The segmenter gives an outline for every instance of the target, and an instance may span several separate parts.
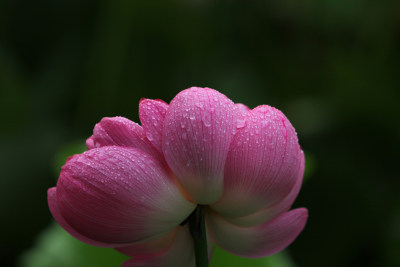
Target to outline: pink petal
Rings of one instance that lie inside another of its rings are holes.
[[[246,216],[240,217],[235,217],[231,218],[226,216],[225,219],[234,224],[240,226],[253,226],[269,220],[276,216],[282,212],[289,210],[297,196],[300,190],[302,184],[305,164],[304,159],[304,154],[305,153],[301,152],[301,163],[296,182],[290,193],[281,201],[275,205],[272,206],[265,209]]]
[[[89,238],[79,233],[72,227],[67,223],[65,219],[62,215],[58,207],[58,205],[56,195],[56,187],[55,187],[48,189],[48,200],[49,208],[53,216],[60,226],[63,228],[70,234],[77,239],[81,241],[94,246],[105,247],[115,247],[121,244],[116,243],[106,243],[97,241]]]
[[[147,137],[150,142],[162,153],[162,136],[164,124],[164,120],[168,109],[168,104],[161,100],[142,99],[139,104],[139,115],[142,126],[145,131]]]
[[[308,211],[304,207],[286,212],[263,224],[251,227],[240,227],[230,223],[217,214],[212,212],[207,214],[207,228],[210,232],[214,242],[222,248],[230,252],[239,256],[250,257],[265,257],[281,251],[294,241],[303,229],[308,217]]]
[[[142,241],[164,235],[184,220],[195,208],[194,204],[186,200],[162,164],[153,157],[140,149],[114,146],[107,146],[87,151],[82,154],[73,156],[63,167],[57,185],[57,205],[60,213],[68,224],[78,233],[91,239],[106,243],[115,243],[126,244]]]
[[[126,246],[116,248],[116,250],[127,255],[132,257],[137,256],[148,256],[158,254],[164,252],[171,247],[175,239],[180,226],[178,226],[163,236],[155,239],[143,242],[136,243]]]
[[[146,134],[142,127],[136,123],[130,120],[123,117],[104,117],[100,122],[96,124],[91,137],[87,139],[86,144],[88,149],[98,148],[105,146],[122,146],[133,147],[141,149],[158,158],[162,157],[155,149],[152,145],[150,141],[146,138]]]
[[[277,109],[267,106],[259,106],[248,113],[244,125],[235,136],[230,147],[225,167],[224,178],[224,194],[218,203],[212,205],[212,208],[222,215],[229,217],[237,217],[246,216],[264,209],[274,206],[285,198],[292,190],[295,185],[301,165],[302,154],[298,142],[296,132],[286,117]]]
[[[223,183],[223,171],[229,146],[236,130],[236,124],[239,114],[232,101],[222,94],[212,89],[192,87],[179,93],[171,102],[164,122],[163,151],[168,164],[183,186],[194,200],[196,202],[200,204],[209,204],[218,200],[221,196]]]
[[[242,115],[243,117],[247,115],[251,110],[249,107],[241,103],[236,103],[235,106],[239,111]]]
[[[139,256],[123,263],[121,267],[163,267],[167,266],[186,267],[195,267],[195,260],[193,244],[193,240],[188,229],[188,225],[184,227],[179,227],[175,239],[169,249],[160,253],[146,256]]]
[[[235,105],[236,109],[239,114],[238,120],[237,123],[236,128],[239,129],[243,128],[245,125],[245,121],[248,114],[251,110],[250,108],[245,105],[240,103],[236,103]]]

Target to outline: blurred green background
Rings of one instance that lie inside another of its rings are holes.
[[[97,252],[73,252],[81,243],[72,246],[52,239],[60,230],[55,227],[47,206],[46,189],[55,185],[59,170],[59,163],[66,155],[79,151],[101,117],[121,115],[137,121],[138,102],[142,97],[163,99],[169,102],[179,91],[192,86],[210,87],[219,90],[233,100],[253,107],[266,103],[282,110],[296,128],[301,144],[307,155],[307,178],[294,207],[306,206],[311,215],[305,229],[299,237],[273,265],[280,267],[297,265],[301,267],[324,266],[400,266],[400,155],[400,114],[398,105],[400,85],[400,2],[396,0],[303,0],[239,1],[197,0],[155,1],[1,0],[0,5],[0,161],[1,167],[0,189],[1,233],[0,266],[45,266],[37,257],[41,255],[50,261],[53,256],[68,266],[78,266],[79,259],[115,254],[112,250]],[[56,261],[46,266],[64,266]],[[292,263],[284,262],[290,257]]]

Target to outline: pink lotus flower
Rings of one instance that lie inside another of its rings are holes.
[[[289,245],[304,228],[308,215],[307,208],[289,210],[300,189],[304,171],[304,158],[294,129],[288,120],[279,110],[265,105],[259,106],[251,110],[242,104],[235,104],[224,95],[212,89],[192,87],[181,92],[168,104],[160,100],[141,99],[139,106],[141,126],[123,117],[104,118],[95,126],[93,135],[87,140],[88,151],[70,157],[62,168],[57,186],[48,190],[48,202],[52,215],[63,228],[77,239],[92,245],[113,248],[132,257],[122,266],[194,266],[193,241],[185,221],[198,205],[206,205],[205,216],[208,238],[222,248],[234,254],[246,257],[264,257],[280,251]]]

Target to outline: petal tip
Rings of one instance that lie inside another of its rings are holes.
[[[92,149],[96,147],[95,142],[93,138],[93,136],[89,137],[86,141],[86,145],[87,149]]]
[[[52,200],[52,202],[56,195],[56,187],[52,187],[47,190],[48,201]]]

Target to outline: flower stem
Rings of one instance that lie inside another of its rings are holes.
[[[189,220],[190,231],[194,240],[194,246],[196,262],[196,267],[208,267],[208,257],[207,242],[207,238],[205,226],[205,220],[204,216],[205,212],[205,206],[198,205],[196,209]]]

